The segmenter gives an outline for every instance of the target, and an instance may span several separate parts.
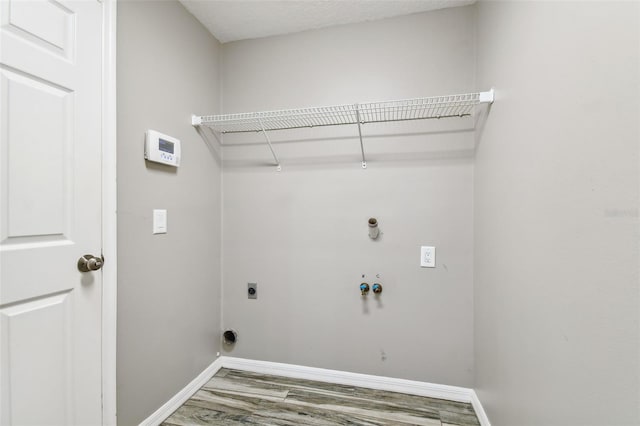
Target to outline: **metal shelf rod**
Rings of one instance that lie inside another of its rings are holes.
[[[267,133],[264,128],[264,127],[261,120],[260,123],[261,127],[269,148],[275,161],[277,171],[281,171],[281,166],[278,158],[274,150],[270,140]]]
[[[365,157],[363,142],[362,136],[361,123],[360,112],[358,103],[357,105],[356,103],[355,108],[356,108],[357,122],[361,150],[362,156],[362,169],[366,169],[367,165]]]

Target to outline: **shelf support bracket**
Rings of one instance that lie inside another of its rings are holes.
[[[276,164],[276,169],[279,173],[282,169],[279,160],[272,146],[271,142],[265,129],[261,119],[258,119],[260,126],[267,143],[273,157]]]
[[[494,90],[492,87],[489,91],[485,92],[480,92],[479,95],[479,103],[487,103],[491,104],[494,102],[495,94]]]
[[[355,104],[356,110],[356,115],[358,128],[360,143],[362,158],[362,168],[366,170],[367,166],[364,150],[362,135],[361,126],[361,121],[359,108],[359,104]]]

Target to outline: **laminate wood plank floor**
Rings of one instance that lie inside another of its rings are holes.
[[[363,388],[233,370],[221,369],[215,376],[164,422],[163,426],[246,425],[302,426],[307,425],[346,425],[369,426],[392,425],[467,426],[480,426],[471,404]]]

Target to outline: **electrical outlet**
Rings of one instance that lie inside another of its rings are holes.
[[[248,299],[257,299],[257,283],[248,283],[248,288],[247,292],[248,296]]]
[[[431,246],[422,246],[421,251],[420,266],[422,267],[435,268],[435,247]]]

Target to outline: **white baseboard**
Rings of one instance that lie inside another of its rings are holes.
[[[140,423],[140,426],[158,426],[194,394],[215,375],[222,366],[222,358],[218,358],[193,380],[162,406],[147,418]]]
[[[472,399],[471,403],[473,407],[481,426],[492,426],[485,411],[475,391],[472,391]]]
[[[391,391],[460,402],[471,403],[473,390],[467,388],[434,384],[423,382],[348,372],[288,364],[228,357],[222,357],[222,367],[267,374],[278,375],[293,378],[306,379],[366,388]]]
[[[474,390],[469,388],[435,384],[424,382],[378,376],[296,365],[223,356],[219,358],[183,389],[155,412],[140,424],[140,426],[157,426],[168,417],[187,400],[214,375],[221,368],[226,368],[287,377],[320,381],[331,383],[404,393],[408,394],[467,403],[472,404],[481,426],[491,426],[484,410]]]

